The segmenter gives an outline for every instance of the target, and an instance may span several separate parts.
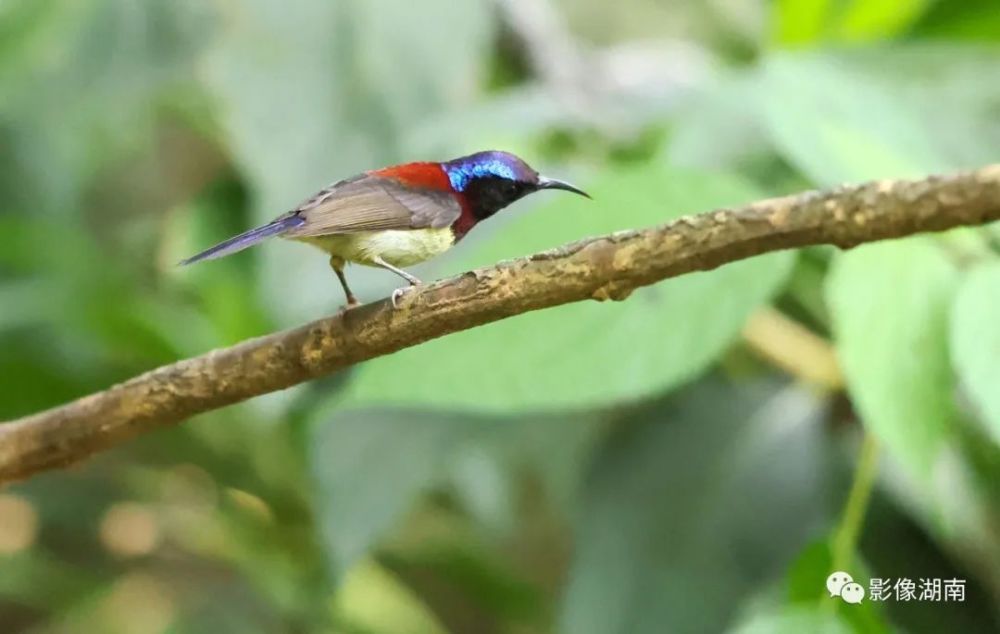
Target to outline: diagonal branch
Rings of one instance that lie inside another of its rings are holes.
[[[762,253],[809,245],[830,244],[845,248],[866,242],[1000,220],[1000,164],[973,171],[915,181],[880,181],[823,192],[810,192],[682,218],[663,226],[596,237],[427,285],[406,295],[398,311],[382,301],[286,331],[275,333],[165,366],[68,404],[0,425],[0,484],[78,461],[142,433],[261,394],[278,390],[444,335],[531,311],[585,299],[624,300],[634,288],[695,271],[705,270]]]

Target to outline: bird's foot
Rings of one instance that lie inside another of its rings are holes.
[[[393,291],[391,295],[391,302],[394,309],[398,309],[401,307],[399,303],[405,294],[409,292],[413,289],[415,285],[412,285],[407,287],[398,288]]]
[[[338,314],[344,313],[348,311],[356,308],[362,305],[357,299],[352,297],[347,300],[347,303],[341,306],[338,312]]]

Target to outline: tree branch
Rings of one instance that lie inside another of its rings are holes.
[[[162,367],[63,406],[0,425],[0,484],[80,460],[142,433],[261,394],[278,390],[444,335],[530,311],[586,299],[623,300],[637,287],[772,251],[826,243],[846,248],[865,242],[1000,220],[1000,164],[974,171],[916,181],[880,181],[823,192],[810,192],[682,218],[663,226],[591,238],[525,258],[504,262],[421,287],[405,296],[397,311],[384,300],[286,331],[275,333]]]

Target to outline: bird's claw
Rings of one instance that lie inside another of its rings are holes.
[[[391,295],[391,302],[394,309],[400,309],[399,301],[403,296],[405,294],[411,290],[414,287],[412,286],[395,289]]]

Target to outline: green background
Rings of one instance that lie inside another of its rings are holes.
[[[331,377],[208,414],[147,436],[72,468],[0,489],[0,632],[341,632],[351,634],[584,634],[1000,631],[1000,231],[994,225],[863,246],[847,252],[818,248],[772,254],[640,289],[624,302],[586,302],[512,318],[383,357]],[[412,270],[430,280],[595,235],[800,190],[878,178],[912,177],[987,164],[1000,157],[1000,6],[994,0],[560,1],[412,0],[6,0],[0,7],[0,417],[12,419],[104,387],[156,366],[335,312],[344,299],[324,257],[306,246],[277,241],[227,259],[179,270],[177,260],[282,212],[329,182],[382,164],[447,158],[489,148],[512,150],[546,173],[579,184],[596,200],[541,192],[476,228],[452,253]],[[866,586],[870,577],[965,579],[965,602],[843,602],[827,594],[824,579],[839,568]],[[385,272],[352,267],[347,274],[363,302],[384,298],[400,281]]]

